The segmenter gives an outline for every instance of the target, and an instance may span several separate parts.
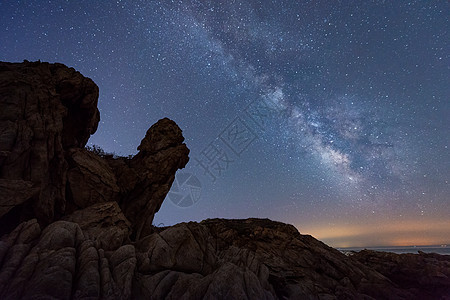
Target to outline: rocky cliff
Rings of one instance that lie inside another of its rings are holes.
[[[24,62],[20,64],[0,63],[0,230],[3,235],[0,241],[0,299],[450,299],[450,257],[421,255],[401,256],[367,252],[347,256],[308,235],[301,235],[293,226],[264,219],[231,220],[211,219],[198,223],[190,222],[164,228],[153,227],[152,222],[173,182],[176,171],[187,164],[189,152],[179,127],[170,119],[163,119],[151,126],[138,148],[139,153],[132,158],[115,158],[111,156],[100,156],[84,148],[89,136],[95,132],[99,121],[97,105],[98,89],[94,82],[72,69],[60,64]]]

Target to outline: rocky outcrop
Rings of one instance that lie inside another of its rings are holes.
[[[418,254],[398,254],[386,252],[381,252],[366,250],[351,255],[354,259],[382,274],[403,289],[411,291],[417,299],[439,299],[443,294],[448,297],[443,299],[450,299],[450,255],[440,255],[431,253],[429,254],[421,252]]]
[[[0,229],[3,234],[0,240],[0,299],[447,299],[450,257],[423,254],[403,256],[366,252],[347,256],[308,235],[301,235],[293,226],[264,219],[229,220],[209,219],[199,223],[191,222],[163,228],[152,227],[152,222],[173,182],[176,171],[187,164],[189,152],[179,127],[170,119],[161,119],[148,130],[138,149],[139,153],[131,159],[104,155],[83,149],[89,137],[96,130],[99,119],[97,104],[98,89],[94,83],[74,70],[59,64],[25,62],[21,64],[0,63]]]
[[[96,131],[99,120],[99,112],[97,108],[98,88],[92,80],[83,76],[78,72],[61,64],[53,64],[37,62],[26,62],[19,64],[0,62],[0,158],[0,233],[8,233],[21,222],[36,218],[39,224],[46,225],[63,217],[96,204],[114,201],[120,205],[132,229],[130,235],[134,238],[139,238],[151,233],[153,217],[158,210],[173,182],[176,170],[185,166],[189,159],[189,151],[185,144],[180,128],[170,119],[162,119],[150,128],[138,148],[139,152],[133,159],[102,157],[84,149],[90,135]]]
[[[96,131],[99,118],[99,112],[97,108],[98,88],[93,81],[83,76],[78,72],[61,64],[35,63],[26,62],[22,64],[0,63],[0,178],[8,180],[21,180],[30,182],[38,188],[38,193],[30,199],[27,208],[22,207],[15,210],[16,218],[24,220],[31,216],[36,216],[41,223],[47,224],[65,212],[65,191],[67,164],[65,158],[65,150],[72,146],[79,147],[84,147],[90,135]]]
[[[135,234],[134,238],[138,239],[147,235],[152,231],[152,224],[155,213],[158,211],[170,188],[175,178],[175,172],[179,169],[184,168],[188,161],[189,150],[183,142],[184,138],[180,129],[173,120],[164,118],[152,126],[147,132],[138,149],[139,153],[126,164],[119,165],[114,163],[116,173],[119,178],[119,184],[123,193],[120,201],[120,205],[127,218],[132,222]]]
[[[332,248],[309,236],[300,234],[293,226],[264,219],[228,220],[214,219],[201,222],[182,223],[153,233],[135,243],[127,243],[113,250],[105,250],[95,239],[96,234],[88,233],[84,226],[73,222],[57,221],[42,230],[35,220],[25,222],[0,242],[0,261],[1,265],[0,288],[2,299],[26,298],[31,295],[64,298],[77,298],[89,297],[107,299],[288,299],[439,299],[445,290],[435,289],[435,295],[419,294],[416,288],[402,287],[375,268],[384,261],[380,261],[374,266],[369,266]],[[428,261],[423,267],[441,268],[450,262],[446,257],[437,261]],[[442,281],[434,282],[436,288],[445,286],[444,275],[437,273],[432,276],[441,276]]]

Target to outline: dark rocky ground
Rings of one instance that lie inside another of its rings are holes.
[[[93,81],[65,65],[36,62],[25,62],[20,64],[0,63],[0,231],[2,236],[0,243],[0,299],[267,299],[450,299],[450,257],[431,254],[397,254],[366,251],[347,256],[308,235],[301,235],[293,226],[264,219],[229,220],[209,219],[199,223],[191,222],[163,228],[152,227],[152,222],[173,182],[176,171],[187,164],[189,152],[179,127],[170,119],[163,119],[151,126],[138,148],[139,153],[130,159],[97,154],[84,149],[90,135],[96,131],[100,114],[97,108],[98,88]]]

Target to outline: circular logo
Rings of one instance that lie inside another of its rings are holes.
[[[183,207],[189,207],[196,203],[200,199],[201,193],[201,184],[198,178],[194,175],[190,173],[177,173],[175,179],[169,192],[167,196],[176,206]]]

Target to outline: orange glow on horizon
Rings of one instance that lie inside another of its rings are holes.
[[[408,221],[384,222],[380,224],[370,223],[364,224],[359,226],[355,225],[338,224],[332,225],[326,224],[322,224],[310,227],[302,225],[296,225],[301,234],[309,234],[333,247],[360,247],[383,246],[417,246],[447,244],[450,242],[450,221],[428,221],[406,220]]]

